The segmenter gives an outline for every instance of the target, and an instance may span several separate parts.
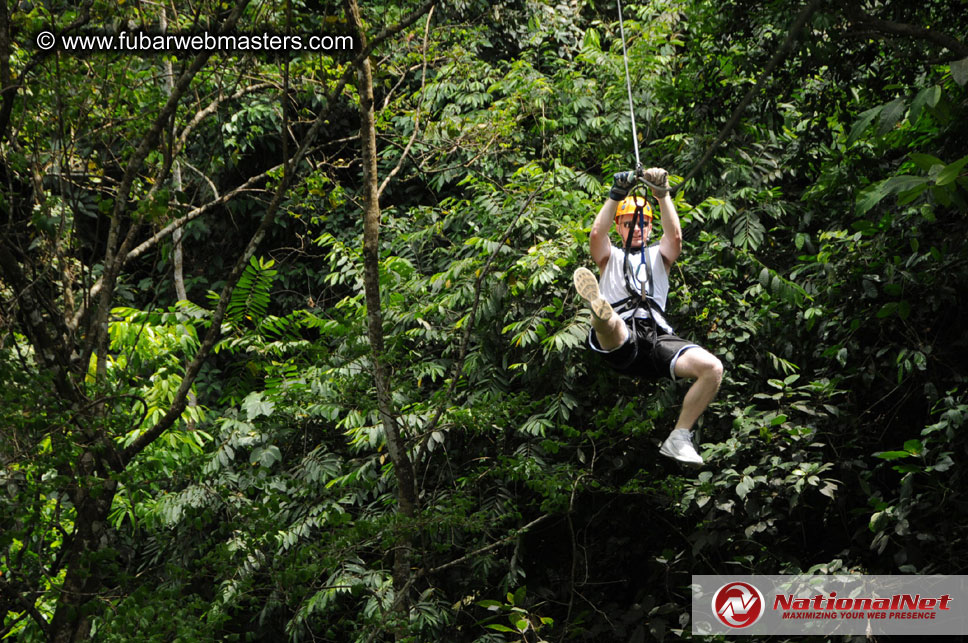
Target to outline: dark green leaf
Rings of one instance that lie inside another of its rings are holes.
[[[950,64],[951,75],[952,77],[958,85],[963,86],[968,82],[968,57],[967,57]]]
[[[946,165],[942,160],[937,157],[930,154],[914,152],[909,155],[909,156],[919,168],[926,172],[931,173],[936,168],[935,174]]]
[[[937,104],[941,94],[941,90],[939,86],[935,85],[934,86],[922,89],[917,95],[911,105],[909,116],[909,120],[912,125],[915,125],[919,119],[924,106],[933,107]]]
[[[847,138],[847,144],[849,145],[855,142],[867,129],[882,110],[884,106],[878,106],[864,112],[859,115],[858,119],[854,124]]]
[[[881,112],[878,123],[878,134],[882,135],[894,128],[905,112],[906,104],[903,98],[898,98],[885,105]]]
[[[924,450],[924,445],[920,440],[916,439],[905,441],[904,446],[905,451],[909,452],[913,454],[918,455],[922,454]]]
[[[908,457],[912,455],[909,451],[885,451],[872,454],[881,459],[890,461]]]
[[[954,182],[968,163],[968,156],[966,156],[944,167],[938,175],[936,181],[938,186],[943,186]]]
[[[895,313],[897,308],[897,302],[888,302],[881,307],[876,314],[877,319],[882,319],[887,317]]]

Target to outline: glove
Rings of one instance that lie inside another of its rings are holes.
[[[645,181],[659,187],[652,187],[653,196],[657,198],[661,198],[669,193],[669,188],[668,173],[665,169],[659,168],[649,168],[643,172],[642,176]]]
[[[614,174],[612,186],[609,193],[609,198],[618,201],[623,200],[628,194],[637,181],[637,177],[634,171],[625,171]]]

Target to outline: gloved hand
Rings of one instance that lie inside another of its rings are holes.
[[[623,200],[628,194],[637,181],[637,177],[635,171],[625,171],[614,174],[612,186],[609,193],[609,198],[618,201]]]
[[[653,197],[660,198],[669,193],[669,188],[668,173],[665,169],[659,168],[649,168],[642,173],[642,178],[649,183],[657,187],[652,187]]]

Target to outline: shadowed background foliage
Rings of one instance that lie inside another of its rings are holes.
[[[669,307],[677,331],[718,355],[727,367],[722,391],[701,422],[704,469],[684,471],[657,454],[682,394],[681,385],[616,378],[584,348],[589,318],[571,288],[571,271],[588,264],[588,230],[613,174],[635,163],[615,6],[579,1],[367,2],[356,26],[349,2],[32,3],[10,0],[0,12],[0,584],[0,636],[22,641],[636,641],[688,638],[691,573],[962,573],[965,567],[966,335],[968,136],[968,15],[959,1],[814,3],[790,39],[799,3],[659,0],[622,6],[642,160],[673,175],[685,236]],[[44,52],[32,45],[36,33],[98,34],[165,29],[354,35],[354,50],[321,52]],[[364,60],[371,66],[377,174],[364,176],[365,96]],[[379,273],[382,348],[370,341],[364,279],[367,260]],[[365,194],[373,179],[379,194],[379,253],[363,253]],[[404,443],[402,454],[388,451],[388,426]],[[402,464],[413,470],[412,489],[400,487]]]

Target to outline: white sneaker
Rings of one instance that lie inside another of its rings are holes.
[[[586,268],[580,266],[573,274],[573,281],[578,294],[588,302],[593,314],[599,319],[605,321],[609,320],[612,316],[614,312],[609,302],[602,297],[599,288],[598,281],[592,272]]]
[[[703,460],[694,447],[692,439],[692,432],[687,429],[681,428],[673,430],[668,437],[663,443],[660,448],[661,454],[684,463],[702,465]]]

